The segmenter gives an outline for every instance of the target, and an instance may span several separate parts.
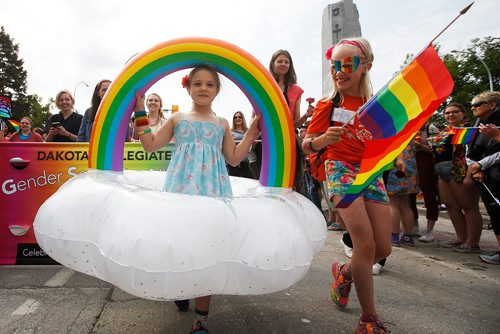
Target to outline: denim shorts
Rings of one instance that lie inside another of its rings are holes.
[[[452,166],[452,162],[450,161],[444,161],[435,164],[435,169],[438,176],[445,181],[448,182],[452,180],[452,171],[451,173]]]
[[[327,160],[325,164],[327,176],[328,192],[330,201],[332,201],[334,196],[343,196],[346,194],[347,190],[354,181],[360,166],[340,161],[335,161]],[[389,200],[387,194],[386,189],[381,176],[380,176],[373,180],[370,184],[362,193],[361,195],[368,201],[377,203],[388,204]]]

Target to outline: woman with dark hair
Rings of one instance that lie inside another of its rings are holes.
[[[78,132],[77,141],[80,142],[89,142],[90,140],[93,125],[97,111],[102,100],[111,82],[110,80],[104,79],[99,82],[95,87],[92,97],[91,102],[91,107],[86,110],[82,120],[81,125]]]
[[[441,200],[446,207],[456,233],[456,239],[443,245],[445,247],[453,248],[453,251],[464,253],[480,253],[479,242],[482,230],[482,219],[479,209],[479,193],[477,188],[472,182],[467,172],[467,167],[465,157],[465,145],[460,144],[456,145],[451,144],[454,127],[465,127],[470,125],[466,118],[465,107],[459,103],[450,103],[446,108],[444,114],[445,119],[448,125],[438,136],[436,140],[435,168],[438,175],[438,186]]]
[[[289,52],[285,50],[277,50],[272,56],[269,66],[269,70],[272,75],[278,84],[284,96],[289,107],[293,122],[295,128],[300,128],[301,125],[305,123],[308,117],[312,116],[314,108],[310,106],[305,114],[301,116],[300,113],[300,106],[303,89],[297,85],[297,77],[295,72],[292,58]]]
[[[19,130],[10,136],[8,140],[11,142],[45,142],[41,135],[33,131],[34,124],[32,120],[28,117],[23,117],[20,121],[20,126]]]
[[[306,122],[308,117],[312,116],[314,107],[310,104],[305,114],[301,116],[300,113],[300,109],[301,97],[304,91],[301,87],[297,85],[297,78],[294,67],[292,57],[288,51],[280,49],[278,50],[272,55],[269,66],[269,70],[280,88],[286,100],[292,119],[295,128],[299,128]],[[296,132],[296,148],[298,153],[295,165],[296,167],[294,185],[294,190],[298,192],[302,192],[301,188],[303,180],[303,163],[301,145],[301,140]]]

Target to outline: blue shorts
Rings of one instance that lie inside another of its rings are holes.
[[[452,161],[443,161],[435,164],[435,169],[438,176],[445,181],[448,182],[452,180]]]
[[[335,161],[327,160],[325,163],[326,174],[328,186],[328,193],[330,201],[333,201],[333,196],[343,196],[346,194],[347,190],[354,181],[359,169],[359,165],[355,165],[340,161]],[[374,180],[370,184],[361,194],[367,201],[384,204],[388,204],[389,202],[385,186],[381,175]]]

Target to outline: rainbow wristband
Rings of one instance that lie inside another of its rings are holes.
[[[146,111],[137,111],[135,112],[134,113],[135,120],[135,124],[137,127],[144,126],[148,126],[149,124]]]
[[[152,132],[150,128],[149,127],[144,130],[139,132],[138,135],[140,136],[145,134],[150,133]]]

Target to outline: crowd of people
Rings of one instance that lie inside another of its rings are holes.
[[[374,57],[369,42],[361,37],[342,40],[328,50],[326,57],[331,66],[332,92],[302,113],[300,108],[303,89],[299,86],[290,52],[278,49],[271,57],[269,70],[284,95],[296,132],[297,157],[294,189],[308,197],[321,211],[325,208],[325,220],[330,230],[344,231],[341,242],[349,259],[347,263],[333,262],[331,296],[334,303],[341,309],[348,305],[351,288],[354,284],[362,311],[357,326],[357,333],[388,333],[377,313],[374,298],[373,274],[378,274],[390,255],[392,246],[415,246],[414,236],[419,235],[420,242],[434,242],[433,232],[441,206],[447,210],[455,231],[455,239],[442,245],[462,253],[481,253],[480,240],[483,226],[479,206],[480,197],[490,217],[492,229],[499,243],[499,250],[490,255],[479,255],[483,262],[500,265],[500,168],[500,92],[486,92],[476,95],[470,103],[476,121],[466,119],[466,107],[458,103],[449,103],[444,110],[445,129],[427,122],[388,169],[372,181],[365,191],[346,208],[335,208],[358,172],[367,141],[372,137],[360,122],[356,112],[373,94],[369,76]],[[176,144],[169,167],[164,187],[164,191],[211,196],[231,196],[231,188],[228,175],[259,179],[261,144],[259,138],[259,115],[253,115],[248,125],[243,111],[236,111],[230,122],[214,113],[211,106],[220,89],[220,81],[217,71],[211,65],[201,65],[194,68],[182,82],[193,100],[192,110],[186,113],[176,113],[167,118],[163,115],[161,95],[153,93],[144,98],[137,94],[134,117],[126,140],[139,140],[147,151],[157,150],[175,138]],[[22,117],[19,131],[10,135],[6,140],[32,142],[88,142],[99,105],[111,82],[102,79],[95,87],[90,106],[83,116],[74,111],[74,98],[68,90],[59,91],[55,100],[59,112],[48,119],[43,130],[35,131],[30,117]],[[207,333],[210,296],[196,298],[192,333]],[[470,143],[452,143],[456,127],[475,127],[480,130]],[[426,226],[421,232],[418,224],[417,195],[422,192],[426,209]],[[175,301],[181,312],[189,309],[189,300]],[[202,153],[194,141],[203,141]]]

